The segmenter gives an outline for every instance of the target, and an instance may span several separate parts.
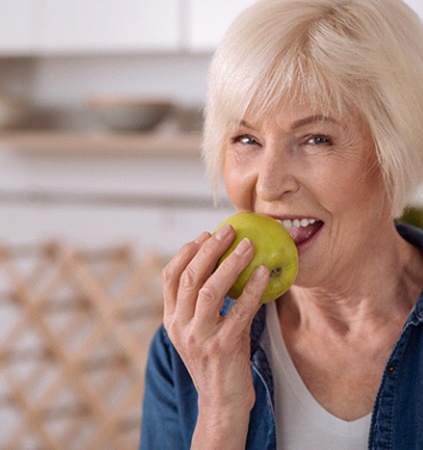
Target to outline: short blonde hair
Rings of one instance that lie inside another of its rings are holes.
[[[392,203],[393,216],[398,216],[423,178],[423,27],[419,16],[400,0],[261,0],[243,12],[230,27],[215,54],[210,68],[203,141],[203,155],[209,176],[216,194],[222,177],[224,144],[232,128],[240,122],[247,112],[252,120],[269,117],[281,103],[288,107],[304,100],[319,109],[325,108],[343,117],[356,110],[370,127],[387,192]]]

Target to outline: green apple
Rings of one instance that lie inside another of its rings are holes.
[[[216,231],[224,224],[229,224],[235,229],[235,238],[231,245],[218,261],[218,266],[231,253],[242,239],[246,237],[254,244],[255,253],[252,260],[240,274],[228,293],[231,298],[235,299],[240,296],[248,280],[257,266],[264,265],[268,267],[270,274],[269,282],[259,302],[264,303],[274,301],[287,291],[294,281],[298,271],[298,256],[296,247],[288,232],[280,222],[268,216],[251,212],[243,212],[232,215],[219,224]]]

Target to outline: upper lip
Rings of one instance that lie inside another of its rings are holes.
[[[293,220],[297,219],[298,220],[304,219],[313,220],[317,221],[322,222],[322,220],[312,215],[303,214],[293,215],[294,214],[286,215],[280,215],[265,214],[272,218],[280,221],[289,220],[293,221]]]

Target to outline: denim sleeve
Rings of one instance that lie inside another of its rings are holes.
[[[139,450],[146,450],[189,449],[192,435],[195,425],[197,410],[197,400],[196,393],[191,380],[179,356],[170,341],[165,330],[162,326],[156,334],[151,344],[146,369],[142,415],[141,436]]]

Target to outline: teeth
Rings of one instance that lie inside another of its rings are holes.
[[[284,227],[288,229],[293,227],[297,228],[302,227],[306,227],[315,223],[316,221],[315,219],[311,219],[304,218],[300,219],[296,219],[292,220],[287,219],[282,221],[280,221]]]

